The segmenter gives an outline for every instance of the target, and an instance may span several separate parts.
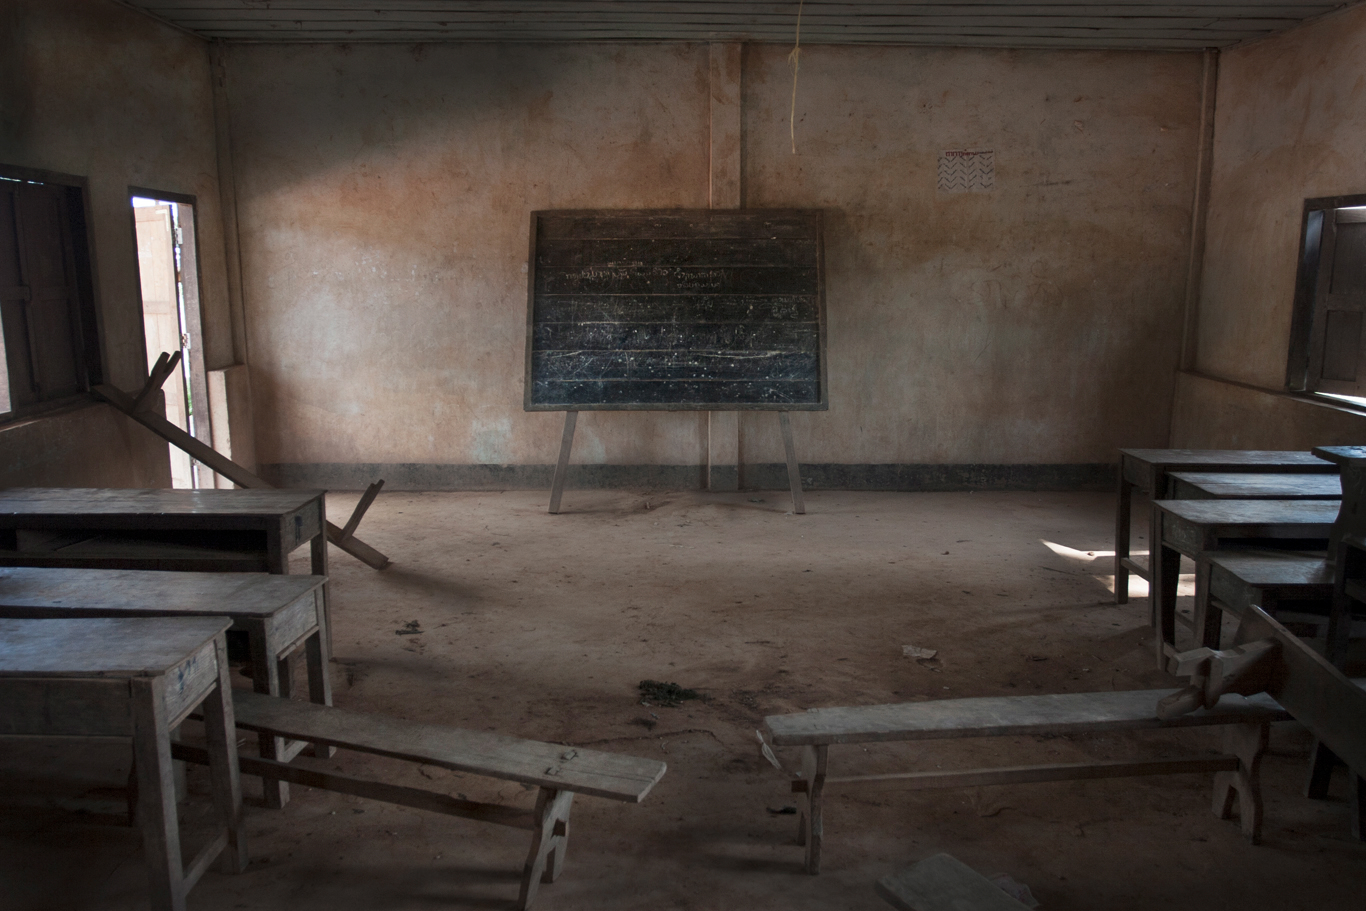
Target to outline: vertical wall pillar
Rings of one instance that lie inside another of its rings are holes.
[[[709,208],[740,208],[742,204],[741,168],[741,89],[742,45],[738,43],[712,43],[710,47],[710,149]],[[714,491],[733,491],[739,488],[740,443],[738,412],[709,412],[707,424],[707,487]]]

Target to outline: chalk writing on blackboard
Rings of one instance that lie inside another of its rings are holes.
[[[822,216],[817,210],[593,210],[535,212],[532,221],[525,404],[526,410],[675,409],[724,410],[742,409],[819,410],[826,408]]]

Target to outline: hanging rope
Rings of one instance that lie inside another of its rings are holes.
[[[796,155],[795,134],[795,108],[800,55],[801,51],[800,44],[800,31],[801,17],[804,4],[804,0],[799,0],[799,8],[796,29],[796,38],[793,49],[788,56],[788,61],[792,68],[793,74],[793,81],[790,116],[790,130],[792,149],[792,153]]]

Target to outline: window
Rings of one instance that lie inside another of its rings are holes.
[[[79,394],[101,379],[85,213],[83,180],[0,166],[0,334],[4,335],[0,350],[0,416],[15,416],[42,409],[49,404]]]
[[[1322,393],[1366,404],[1366,352],[1363,347],[1363,319],[1366,315],[1366,195],[1306,200],[1305,204],[1287,378],[1290,390]]]

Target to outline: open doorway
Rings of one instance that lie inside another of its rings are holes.
[[[130,191],[136,236],[146,351],[149,372],[161,354],[181,352],[180,367],[169,375],[163,387],[168,421],[211,446],[206,375],[203,354],[198,271],[195,241],[194,200],[188,197],[134,189]],[[173,488],[213,488],[213,473],[177,447],[168,444]]]

